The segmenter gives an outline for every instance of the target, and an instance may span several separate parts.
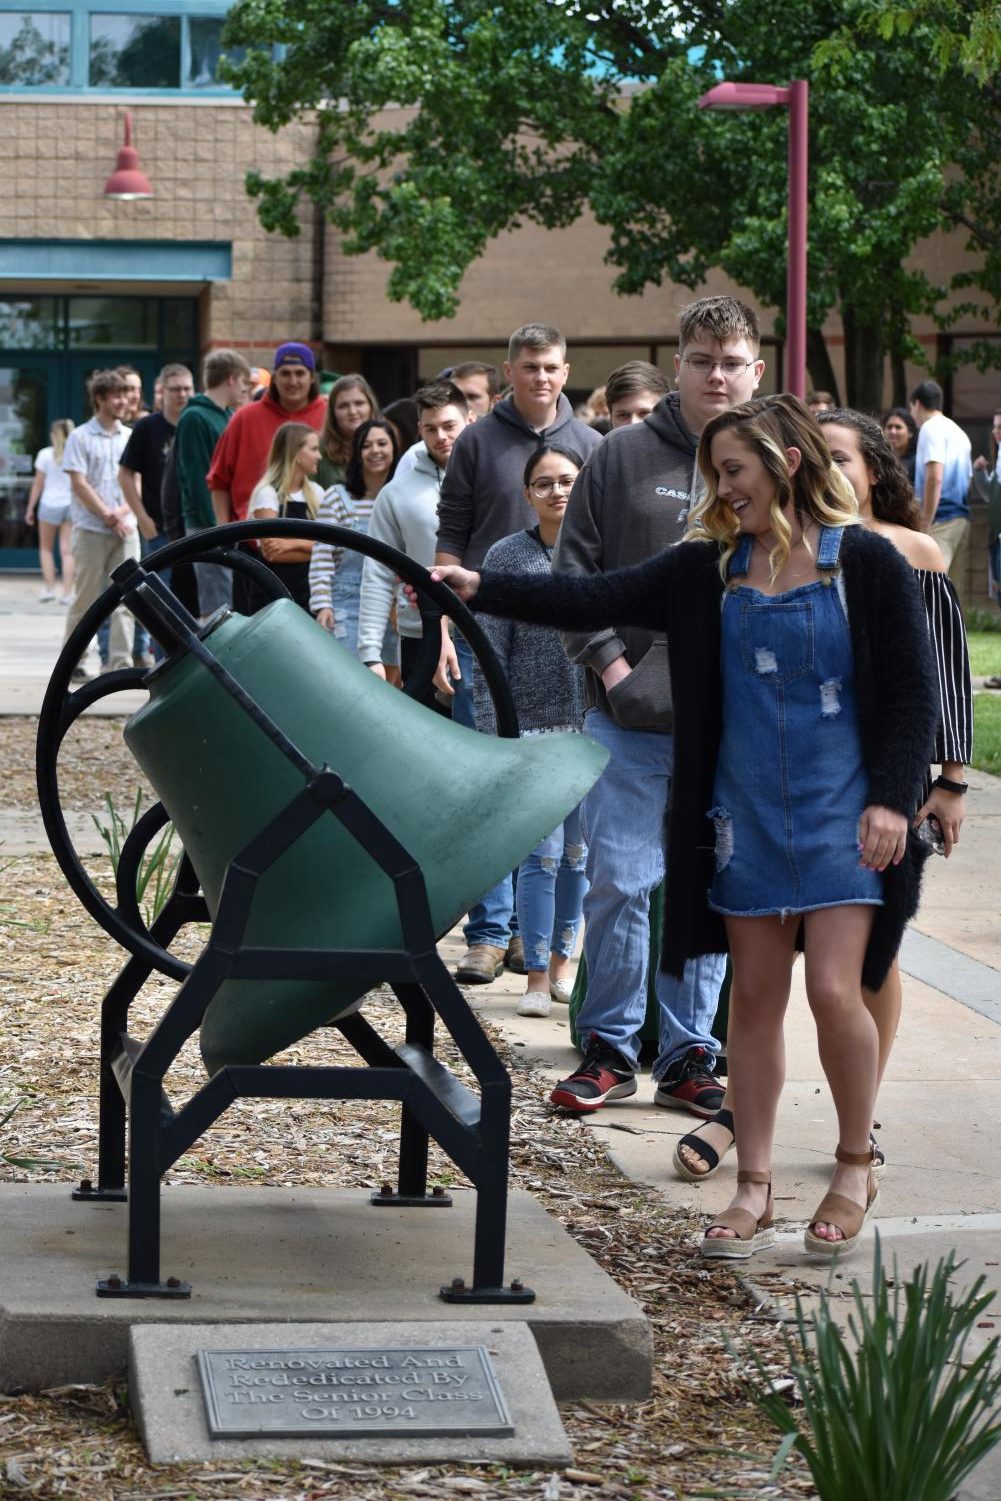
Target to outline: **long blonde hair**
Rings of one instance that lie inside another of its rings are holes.
[[[69,434],[74,430],[75,425],[72,419],[66,418],[60,418],[53,421],[50,428],[50,436],[52,440],[53,453],[56,464],[61,463]]]
[[[309,437],[317,434],[309,424],[298,422],[288,422],[281,425],[274,434],[268,456],[265,472],[254,493],[264,486],[269,486],[275,490],[282,504],[291,497],[295,472],[295,462],[298,454]],[[319,486],[303,475],[302,490],[310,519],[315,519],[322,496]]]
[[[720,546],[720,573],[726,581],[729,561],[736,550],[740,536],[739,520],[728,504],[718,497],[718,477],[711,461],[712,439],[728,428],[757,455],[775,483],[770,510],[770,527],[776,543],[770,555],[770,570],[773,581],[790,557],[792,536],[790,511],[821,525],[838,526],[858,524],[860,519],[853,488],[833,461],[823,433],[807,407],[796,396],[781,394],[754,399],[717,415],[707,423],[700,437],[697,460],[707,488],[704,497],[690,510],[685,541],[714,539]],[[795,447],[801,455],[799,467],[791,475],[786,450]]]

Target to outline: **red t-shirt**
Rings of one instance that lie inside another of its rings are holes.
[[[280,426],[289,421],[303,422],[318,432],[322,427],[328,404],[326,396],[318,396],[303,409],[293,413],[287,411],[266,394],[260,400],[250,402],[235,412],[220,437],[213,454],[206,481],[209,490],[226,490],[231,496],[233,521],[245,520],[251,492],[263,477],[273,436]]]

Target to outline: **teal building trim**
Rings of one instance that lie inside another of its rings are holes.
[[[0,280],[102,281],[204,283],[230,280],[232,273],[232,243],[221,241],[162,241],[46,240],[10,239],[0,241]]]

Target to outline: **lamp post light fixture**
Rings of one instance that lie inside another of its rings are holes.
[[[808,81],[795,79],[786,87],[753,83],[723,82],[708,90],[698,101],[700,108],[731,110],[765,109],[785,105],[789,110],[788,153],[788,226],[786,364],[785,389],[804,400],[806,392],[806,336],[808,165]]]
[[[152,185],[142,170],[139,155],[132,143],[132,117],[130,111],[125,111],[125,143],[118,153],[115,170],[105,183],[102,197],[121,200],[151,199],[154,195]]]

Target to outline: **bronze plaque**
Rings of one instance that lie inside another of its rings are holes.
[[[402,1348],[237,1350],[199,1350],[197,1355],[209,1433],[212,1438],[317,1437],[464,1435],[511,1435],[514,1431],[486,1346]]]

